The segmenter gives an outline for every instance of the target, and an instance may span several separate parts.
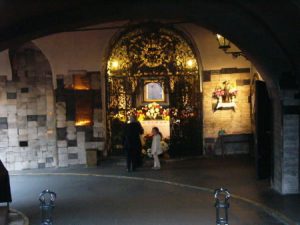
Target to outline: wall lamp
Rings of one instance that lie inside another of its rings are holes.
[[[247,59],[245,55],[244,56],[243,52],[239,51],[229,51],[230,47],[231,49],[230,42],[230,41],[221,35],[220,34],[216,34],[216,37],[219,45],[219,49],[223,50],[226,54],[230,54],[234,57],[232,58],[238,58],[236,57],[242,56],[246,58]]]

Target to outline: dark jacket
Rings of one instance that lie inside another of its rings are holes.
[[[8,172],[1,161],[0,159],[0,203],[7,202],[11,202],[12,200],[10,186],[9,176]]]
[[[144,131],[140,123],[138,122],[131,122],[133,123],[126,124],[124,135],[124,149],[127,151],[136,151],[140,150],[142,146],[140,138],[140,135],[142,135]]]

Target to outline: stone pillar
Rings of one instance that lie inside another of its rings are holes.
[[[299,118],[300,120],[299,113],[300,99],[296,97],[297,95],[297,90],[282,90],[283,102],[283,140],[282,147],[283,151],[282,158],[282,187],[281,194],[292,194],[300,192],[299,183]]]

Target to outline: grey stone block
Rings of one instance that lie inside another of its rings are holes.
[[[45,168],[45,163],[38,163],[38,168],[41,169]]]
[[[47,157],[46,159],[46,163],[53,163],[54,161],[53,157]]]
[[[69,153],[68,155],[68,159],[78,159],[78,153]]]

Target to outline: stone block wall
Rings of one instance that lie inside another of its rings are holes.
[[[8,170],[14,170],[29,169],[51,167],[55,166],[57,162],[56,137],[54,103],[55,105],[51,69],[47,59],[39,49],[30,42],[9,51],[13,75],[11,80],[7,80],[5,75],[0,78],[0,160],[4,163]]]
[[[13,81],[4,81],[0,82],[0,90],[1,94],[0,101],[0,158],[9,170],[14,170],[29,169],[51,167],[56,165],[57,158],[56,155],[56,145],[55,124],[52,122],[55,120],[54,107],[54,97],[51,78],[44,82],[29,82],[21,81],[17,82]]]
[[[80,71],[86,73],[91,82],[91,90],[81,91],[74,90],[73,86],[73,75],[78,72],[71,73],[67,75],[61,75],[57,76],[56,104],[56,123],[57,139],[58,161],[58,167],[65,167],[71,165],[82,164],[86,164],[86,149],[96,149],[99,151],[103,151],[105,142],[105,126],[103,122],[102,110],[100,78],[100,72],[88,72]],[[75,116],[77,104],[76,105],[77,95],[81,95],[89,93],[87,96],[92,96],[92,121],[91,125],[83,126],[76,126]]]
[[[212,71],[203,71],[203,123],[204,149],[207,153],[211,151],[215,154],[221,154],[221,145],[218,137],[218,133],[221,129],[225,130],[226,134],[252,134],[251,121],[251,110],[249,97],[250,95],[250,70],[246,68],[239,69],[236,68],[224,69]],[[221,85],[226,80],[230,81],[232,84],[236,85],[238,92],[235,100],[236,104],[235,110],[231,109],[221,110],[214,110],[214,106],[217,104],[217,100],[212,97],[215,88]],[[249,143],[244,143],[232,143],[224,145],[226,154],[249,153]]]

